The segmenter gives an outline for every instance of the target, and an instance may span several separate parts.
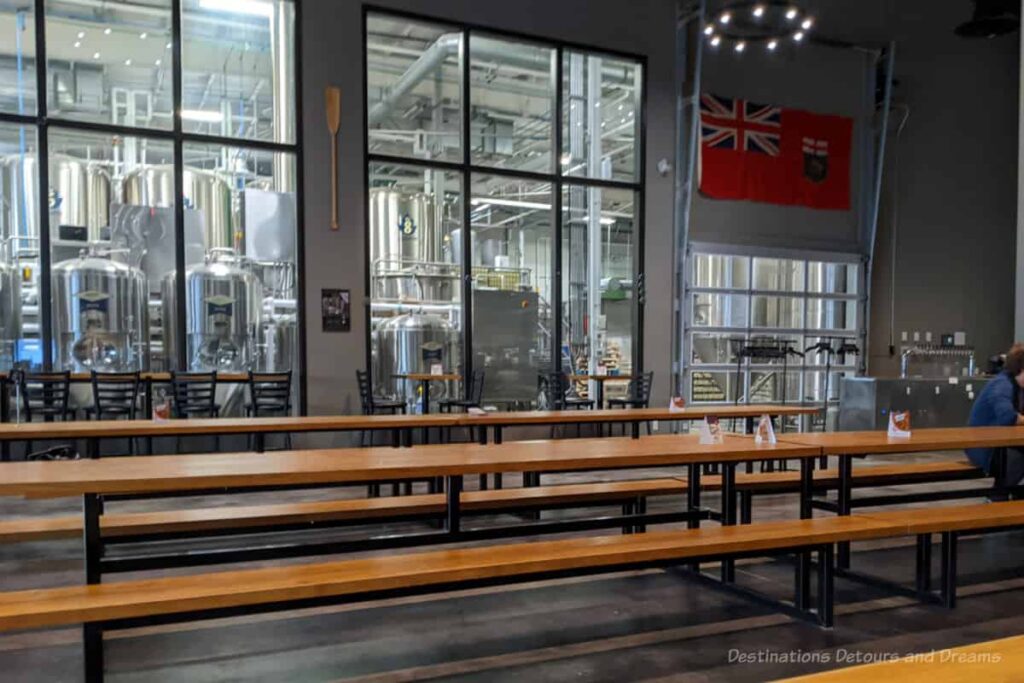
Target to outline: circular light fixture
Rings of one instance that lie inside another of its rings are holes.
[[[154,63],[155,66],[160,66],[162,62],[162,60],[160,59],[156,59]]]
[[[81,46],[81,41],[77,41],[73,44],[75,48],[80,48]]]
[[[143,32],[139,34],[139,38],[142,40],[143,40],[147,39],[148,35],[148,33],[147,32]]]
[[[748,47],[763,46],[769,51],[775,51],[786,41],[793,43],[803,42],[814,23],[813,17],[803,8],[801,0],[725,0],[717,11],[707,15],[703,32],[712,47],[730,47],[737,53],[744,53]]]
[[[124,65],[127,66],[131,66],[132,62],[133,61],[129,58],[124,60]]]
[[[104,29],[104,35],[111,35],[112,31],[113,30],[109,27],[108,27]]]
[[[101,54],[99,52],[95,52],[92,57],[93,57],[94,60],[96,60],[100,59]]]
[[[79,40],[84,39],[85,35],[85,33],[84,31],[80,31],[77,33],[77,37]]]

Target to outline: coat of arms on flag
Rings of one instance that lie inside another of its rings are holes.
[[[850,204],[850,161],[852,134],[852,118],[819,114],[705,93],[700,98],[701,138],[700,190],[709,197],[721,199],[738,199],[830,209],[848,209]]]

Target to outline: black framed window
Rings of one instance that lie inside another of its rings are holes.
[[[297,142],[297,4],[292,0],[109,0],[83,11],[81,3],[68,0],[0,1],[0,79],[13,86],[0,89],[0,372],[22,362],[30,367],[73,371],[292,370],[301,378],[301,150]]]
[[[405,398],[415,410],[420,386],[394,376],[440,369],[467,377],[475,370],[485,371],[484,402],[508,408],[537,406],[541,376],[558,369],[575,374],[632,374],[642,372],[642,304],[638,293],[643,271],[644,195],[644,58],[414,15],[370,8],[364,11],[366,104],[368,352],[377,391]],[[625,383],[608,384],[609,396],[625,389]]]

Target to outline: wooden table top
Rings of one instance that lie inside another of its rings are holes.
[[[93,460],[46,462],[17,462],[0,464],[0,495],[20,495],[36,497],[62,497],[93,493],[144,493],[226,487],[248,487],[336,483],[505,472],[609,469],[788,458],[817,457],[821,449],[789,444],[755,444],[752,438],[726,435],[722,444],[701,445],[696,435],[650,437],[643,439],[595,439],[511,442],[498,445],[463,444],[418,446],[400,449],[385,447],[249,453],[122,457]]]
[[[57,438],[108,438],[199,435],[331,431],[503,425],[553,424],[579,422],[618,422],[634,420],[699,420],[709,414],[724,417],[758,417],[768,408],[772,414],[806,414],[817,409],[794,406],[726,406],[712,409],[687,408],[681,413],[672,413],[667,409],[637,409],[578,411],[573,410],[559,411],[489,412],[484,415],[460,414],[398,415],[354,415],[187,419],[159,421],[151,420],[121,420],[20,423],[0,423],[0,441]]]
[[[826,455],[849,455],[923,452],[927,451],[958,450],[973,447],[993,448],[1024,445],[1024,426],[1005,427],[977,427],[935,428],[912,430],[911,436],[902,438],[890,437],[883,431],[826,432],[779,434],[778,439],[786,442],[820,447]]]
[[[910,683],[959,683],[965,681],[984,681],[988,683],[1016,683],[1021,680],[1024,669],[1024,636],[1016,636],[961,647],[924,653],[896,660],[850,667],[786,680],[810,683],[873,683],[880,680],[889,680]]]
[[[441,374],[421,373],[410,373],[406,374],[401,374],[391,375],[395,379],[405,379],[417,381],[457,381],[463,379],[460,374],[445,373]]]
[[[568,376],[570,380],[581,381],[591,380],[601,382],[619,380],[627,381],[635,378],[637,376],[630,374],[608,375],[573,374]]]

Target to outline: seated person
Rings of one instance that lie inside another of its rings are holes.
[[[1024,385],[1024,344],[1016,343],[1007,353],[1003,369],[991,379],[975,400],[969,419],[969,426],[1008,426],[1024,424],[1024,416],[1019,411],[1022,389]],[[997,491],[991,498],[1007,498],[1002,489],[1019,485],[1024,478],[1024,448],[1005,448],[1005,464],[997,461],[995,448],[971,448],[965,452],[972,463],[984,469],[987,474],[994,477]]]

